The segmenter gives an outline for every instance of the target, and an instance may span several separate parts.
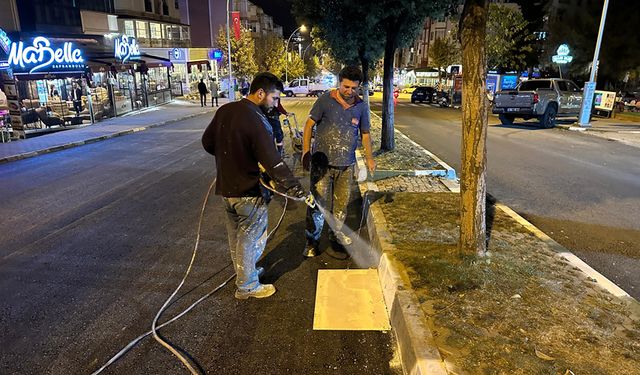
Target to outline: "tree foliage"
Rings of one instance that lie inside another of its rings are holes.
[[[312,54],[303,54],[304,58],[305,71],[304,75],[311,78],[318,76],[320,74],[321,70],[319,59],[318,57]]]
[[[305,64],[303,60],[296,51],[288,51],[289,60],[286,66],[288,80],[291,81],[291,79],[301,77],[305,75]]]
[[[460,62],[460,50],[457,41],[450,37],[443,38],[436,38],[429,49],[429,57],[430,65],[439,68],[443,68],[456,63]]]
[[[530,30],[528,21],[525,20],[520,10],[507,5],[495,4],[490,4],[488,14],[486,44],[487,63],[490,68],[500,68],[521,70],[526,68],[529,56],[534,50],[535,36]]]
[[[284,77],[285,69],[285,41],[278,35],[274,33],[269,33],[255,39],[255,55],[259,71],[268,71],[279,77]]]
[[[384,60],[383,124],[381,148],[385,150],[392,150],[394,145],[392,92],[393,70],[393,60],[396,49],[411,44],[423,26],[427,16],[436,16],[442,14],[444,10],[459,2],[454,0],[385,0],[366,2],[351,0],[320,0],[316,1],[300,0],[293,0],[293,9],[300,19],[319,28],[319,36],[330,48],[332,57],[347,64],[360,63],[365,74],[365,85],[368,84],[368,75],[371,67],[384,53]]]
[[[258,65],[256,64],[255,53],[255,47],[253,38],[249,30],[242,28],[241,30],[240,39],[237,39],[232,36],[231,41],[231,59],[234,76],[241,79],[250,80],[258,71]],[[225,62],[228,58],[227,49],[227,41],[225,27],[220,27],[217,39],[218,45],[223,52]]]
[[[616,88],[622,88],[624,84],[623,79],[629,71],[631,75],[640,68],[640,60],[637,55],[640,48],[640,34],[636,31],[635,26],[640,24],[640,15],[637,0],[615,0],[609,4],[599,59],[598,78],[601,87],[606,85]],[[564,43],[569,45],[573,56],[573,61],[567,65],[570,76],[579,80],[588,80],[589,69],[592,62],[602,11],[602,2],[583,2],[582,6],[567,12],[561,17],[553,17],[550,21],[548,37],[545,50],[544,63],[551,65],[551,56],[555,54],[559,45]]]

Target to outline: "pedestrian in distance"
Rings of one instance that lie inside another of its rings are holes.
[[[72,100],[74,109],[76,112],[76,117],[79,117],[79,115],[82,110],[82,90],[79,86],[77,82],[73,82],[72,95]]]
[[[208,92],[207,85],[205,84],[203,79],[200,79],[200,81],[198,84],[198,89],[200,96],[201,107],[205,107],[207,104],[206,96]]]
[[[373,173],[377,167],[372,155],[368,109],[366,104],[357,94],[357,90],[363,78],[361,70],[357,67],[347,66],[339,72],[339,87],[323,94],[314,104],[304,127],[303,136],[302,163],[305,170],[310,170],[311,191],[317,202],[334,215],[336,223],[331,239],[341,246],[336,247],[336,257],[344,258],[348,257],[344,247],[352,244],[352,239],[341,231],[346,217],[356,160],[355,152],[361,136],[368,170]],[[306,257],[312,257],[318,254],[318,246],[324,222],[323,213],[316,207],[307,209],[306,228],[305,232],[306,244],[303,254]],[[315,127],[315,142],[311,146],[311,138]]]
[[[219,87],[215,78],[214,78],[212,79],[211,80],[210,88],[211,94],[211,106],[214,107],[214,100],[216,108],[219,104],[218,103],[219,91]]]
[[[263,112],[275,105],[275,100],[280,94],[283,88],[281,81],[271,73],[258,73],[251,84],[248,97],[224,105],[219,108],[202,136],[202,143],[205,150],[214,156],[217,174],[215,193],[222,196],[226,214],[226,226],[230,252],[236,274],[236,288],[235,297],[241,299],[270,297],[276,290],[272,284],[260,284],[259,277],[262,270],[255,267],[265,248],[267,237],[267,207],[270,197],[261,186],[259,182],[261,166],[285,195],[300,198],[308,196],[301,185],[283,161],[274,144],[270,125]]]
[[[240,91],[242,97],[244,98],[248,95],[250,87],[249,86],[248,82],[245,80],[243,80],[241,84]]]
[[[399,89],[398,87],[394,87],[393,94],[393,99],[394,109],[397,106],[399,94]]]

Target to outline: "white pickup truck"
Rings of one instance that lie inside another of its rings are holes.
[[[578,117],[582,102],[582,90],[570,80],[552,78],[548,79],[535,79],[521,82],[515,90],[508,90],[497,92],[494,99],[493,113],[498,115],[503,126],[512,124],[515,118],[523,118],[527,120],[533,118],[539,119],[542,127],[547,128],[555,127],[556,117]]]
[[[283,94],[289,97],[300,95],[309,96],[319,96],[326,91],[330,89],[328,85],[320,83],[316,83],[308,79],[294,79],[289,85],[284,88]]]

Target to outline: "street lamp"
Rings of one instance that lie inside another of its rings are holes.
[[[302,32],[306,32],[306,28],[305,25],[302,25],[295,30],[294,30],[288,39],[286,44],[285,47],[285,83],[289,84],[288,83],[288,45],[291,39],[295,33],[299,30]]]

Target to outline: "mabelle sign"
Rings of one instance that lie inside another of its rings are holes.
[[[131,58],[140,56],[139,46],[135,38],[130,38],[126,35],[122,35],[121,37],[115,40],[115,44],[114,55],[116,59],[120,59],[123,63]]]
[[[52,46],[52,43],[45,37],[39,36],[34,38],[31,46],[25,46],[24,42],[12,42],[10,48],[8,62],[9,66],[16,70],[29,70],[29,74],[38,71],[42,71],[80,69],[84,69],[84,58],[80,49],[74,47],[71,42],[65,42],[61,46]]]

